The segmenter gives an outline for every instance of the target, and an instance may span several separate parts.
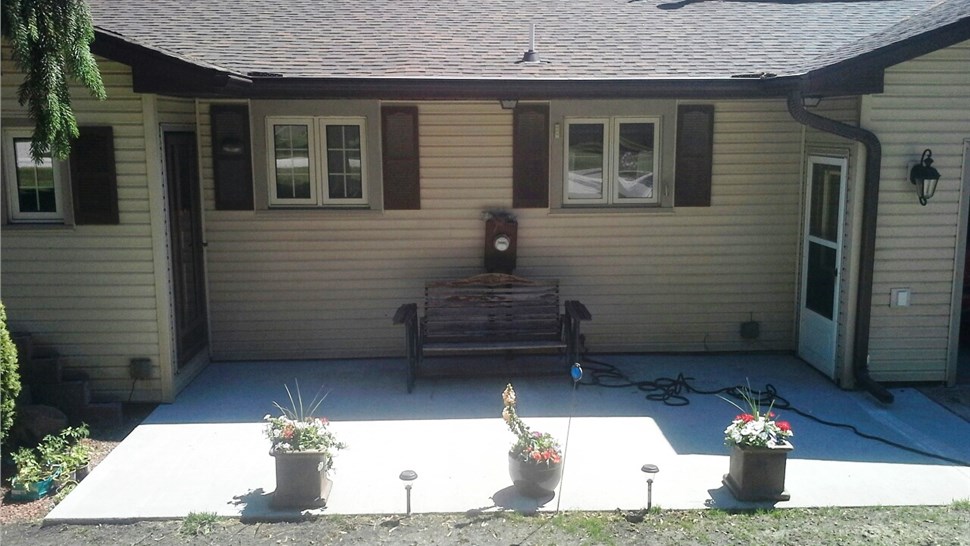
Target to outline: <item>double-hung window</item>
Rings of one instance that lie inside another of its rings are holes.
[[[62,189],[59,182],[59,164],[53,160],[50,154],[45,154],[38,163],[30,155],[31,131],[27,129],[11,129],[3,133],[3,162],[5,166],[6,187],[11,221],[18,222],[61,222],[64,218],[62,203]]]
[[[613,205],[658,203],[659,155],[659,141],[660,119],[656,118],[613,117],[607,118],[566,119],[566,127],[563,202],[567,205]]]
[[[322,206],[367,205],[364,118],[267,117],[267,137],[269,157],[270,205],[281,206]]]

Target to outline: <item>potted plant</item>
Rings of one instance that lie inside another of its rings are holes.
[[[548,433],[533,431],[518,417],[515,409],[517,396],[509,383],[503,393],[504,408],[502,414],[503,418],[511,432],[517,437],[508,454],[510,476],[516,489],[523,495],[535,498],[553,495],[562,475],[562,454],[558,442]]]
[[[26,447],[21,447],[11,455],[17,467],[17,473],[11,480],[11,489],[10,498],[14,501],[31,501],[39,499],[53,491],[53,482],[56,475],[56,469],[46,463],[37,450]]]
[[[310,402],[305,404],[297,381],[293,392],[284,384],[290,405],[286,407],[274,402],[282,415],[276,416],[266,415],[264,419],[267,423],[265,433],[271,442],[270,454],[275,458],[276,472],[276,488],[272,501],[273,507],[322,507],[326,504],[332,485],[327,472],[332,468],[334,453],[346,447],[344,443],[338,441],[329,429],[329,423],[326,418],[314,416],[316,411],[329,393],[321,395],[319,391]]]
[[[67,427],[58,434],[46,436],[38,446],[37,449],[45,463],[56,470],[58,475],[55,482],[59,490],[71,483],[75,484],[88,475],[91,456],[91,449],[82,441],[89,437],[89,429],[85,423],[77,427]]]
[[[788,421],[776,420],[772,401],[766,411],[761,411],[761,403],[748,388],[740,392],[748,408],[743,408],[727,400],[741,411],[724,431],[726,444],[731,448],[729,471],[723,478],[723,482],[736,498],[743,501],[773,501],[790,500],[790,494],[784,489],[787,458],[793,447],[789,440],[794,434]]]

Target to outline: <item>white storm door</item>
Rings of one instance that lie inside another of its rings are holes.
[[[802,281],[799,320],[799,332],[798,355],[830,378],[835,379],[836,350],[838,317],[839,287],[846,181],[847,159],[811,155],[808,160],[808,195],[806,207],[801,275]]]

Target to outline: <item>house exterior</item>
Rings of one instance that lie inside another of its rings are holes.
[[[57,349],[70,367],[87,372],[102,400],[170,401],[208,361],[404,357],[404,335],[390,320],[399,304],[421,300],[425,281],[481,273],[485,212],[510,211],[518,220],[517,275],[559,279],[564,299],[581,299],[595,318],[583,328],[590,352],[787,351],[797,353],[841,386],[879,389],[878,382],[956,381],[967,235],[970,122],[970,1],[911,0],[832,3],[578,0],[564,3],[527,0],[420,2],[283,0],[270,7],[254,0],[184,2],[177,0],[91,0],[96,52],[109,99],[100,103],[76,88],[72,98],[82,135],[70,160],[32,165],[17,146],[31,126],[15,97],[20,76],[5,43],[2,63],[3,207],[0,291],[12,326]],[[920,207],[909,172],[928,148],[941,177],[936,194]],[[149,373],[132,371],[132,360],[148,361]]]

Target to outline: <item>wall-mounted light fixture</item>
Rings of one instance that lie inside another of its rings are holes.
[[[932,165],[933,161],[931,149],[925,149],[918,164],[914,165],[910,172],[910,182],[915,185],[919,201],[921,205],[925,206],[927,202],[935,193],[940,176],[939,172]]]
[[[507,110],[512,110],[516,108],[518,101],[517,99],[500,99],[499,101],[502,109]]]

